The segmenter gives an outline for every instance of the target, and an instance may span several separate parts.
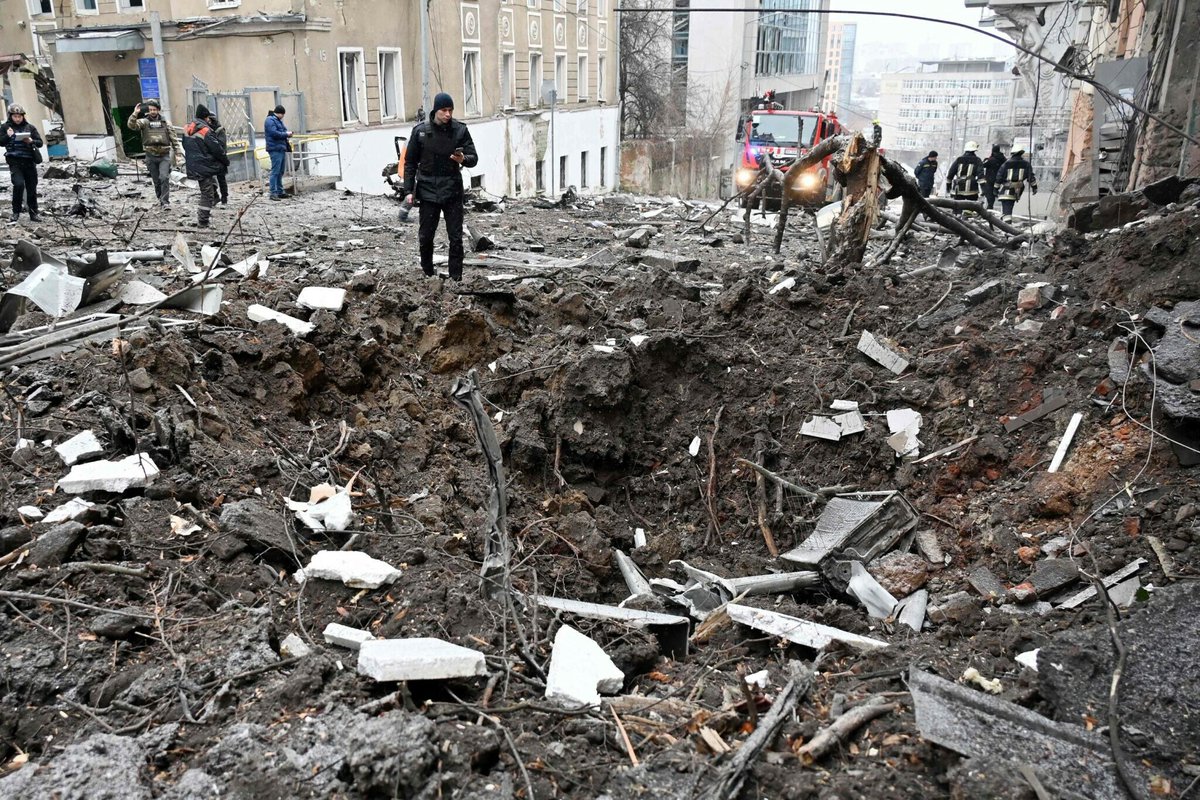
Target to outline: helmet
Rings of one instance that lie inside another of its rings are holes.
[[[144,104],[149,107],[157,108],[161,110],[161,104],[159,100],[155,98],[151,98],[146,100]]]
[[[977,142],[971,141],[967,142],[964,150],[968,152],[973,152],[977,151],[979,146]]]
[[[17,104],[13,104],[8,107],[8,113],[11,115],[16,114],[25,115],[25,109],[21,106]]]

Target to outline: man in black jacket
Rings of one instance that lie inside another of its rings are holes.
[[[938,166],[938,151],[932,151],[919,162],[914,170],[914,175],[917,179],[921,197],[929,197],[933,190]]]
[[[421,267],[426,276],[434,276],[433,247],[439,216],[444,214],[449,242],[449,272],[451,280],[461,280],[464,259],[463,236],[464,193],[461,172],[462,167],[475,167],[479,160],[470,133],[465,125],[453,119],[453,100],[448,93],[439,93],[434,97],[432,119],[413,127],[405,155],[404,192],[408,203],[416,202],[419,209],[419,244]]]
[[[196,118],[184,128],[183,148],[185,157],[187,176],[198,181],[200,189],[200,201],[198,215],[198,226],[202,228],[209,227],[211,210],[216,203],[218,190],[217,177],[223,167],[228,167],[229,161],[208,120],[210,112],[204,105],[198,105],[195,111]]]
[[[14,104],[9,107],[8,119],[0,129],[0,147],[5,148],[5,158],[10,170],[12,186],[12,213],[9,221],[16,223],[22,210],[22,200],[27,199],[30,221],[39,222],[36,190],[38,179],[36,165],[41,161],[39,149],[43,146],[43,141],[36,127],[29,123],[22,107]]]
[[[1000,145],[994,143],[991,153],[988,158],[983,161],[985,181],[982,188],[987,201],[987,207],[990,211],[994,206],[997,193],[996,186],[1001,168],[1005,162],[1006,158],[1001,150]]]

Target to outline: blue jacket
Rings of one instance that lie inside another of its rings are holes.
[[[914,170],[914,174],[921,189],[927,191],[931,191],[934,185],[936,173],[938,166],[937,160],[925,156],[918,164]]]
[[[266,143],[265,148],[267,152],[291,152],[291,146],[287,135],[288,131],[282,120],[273,113],[268,113],[264,125],[264,130]]]

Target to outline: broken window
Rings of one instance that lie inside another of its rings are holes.
[[[562,102],[566,95],[567,87],[567,64],[565,55],[555,55],[555,62],[554,85],[555,98],[555,102]]]
[[[464,108],[466,115],[480,115],[481,107],[479,91],[480,84],[479,67],[479,51],[467,51],[463,52]]]
[[[366,121],[365,114],[366,105],[365,88],[365,75],[362,66],[362,49],[355,50],[339,50],[340,84],[342,107],[342,122],[347,125]]]
[[[401,67],[399,61],[400,50],[386,50],[380,49],[378,55],[378,65],[381,119],[395,119],[403,116],[403,104],[400,89],[402,85],[401,74]]]
[[[587,101],[588,96],[588,58],[585,54],[578,57],[578,74],[577,79],[578,83],[577,94],[579,102]]]
[[[585,151],[580,153],[580,188],[588,188],[588,152]]]
[[[559,157],[559,170],[558,187],[561,192],[567,185],[567,168],[568,158],[566,155]]]
[[[529,107],[535,107],[541,103],[542,63],[542,57],[540,53],[531,52],[529,56]]]
[[[545,160],[537,160],[535,167],[535,190],[540,193],[545,191]]]
[[[606,172],[607,164],[607,147],[600,147],[599,166],[600,170],[599,177],[599,185],[603,187],[607,186]]]
[[[501,105],[505,108],[515,108],[515,54],[511,52],[506,52],[501,55],[500,83]]]

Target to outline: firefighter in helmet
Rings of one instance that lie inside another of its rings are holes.
[[[947,193],[955,200],[977,201],[980,193],[980,182],[983,176],[983,162],[977,155],[978,145],[974,140],[966,143],[963,153],[952,164],[947,173],[947,181],[946,185]]]
[[[1015,204],[1023,194],[1025,183],[1028,183],[1032,193],[1036,194],[1038,190],[1035,176],[1029,161],[1024,158],[1024,149],[1014,149],[1000,170],[997,196],[1001,203],[1003,217],[1005,221],[1010,221]]]

